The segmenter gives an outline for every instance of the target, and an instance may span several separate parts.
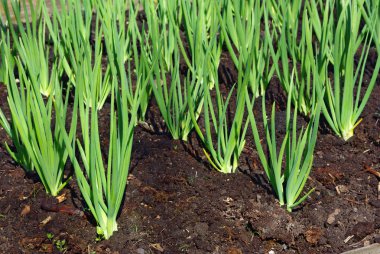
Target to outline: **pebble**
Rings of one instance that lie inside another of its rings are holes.
[[[145,250],[141,248],[138,248],[137,250],[137,254],[145,254]]]
[[[336,216],[342,211],[338,208],[336,209],[335,209],[333,213],[332,213],[328,216],[327,223],[331,225],[331,224],[335,222],[335,216]]]
[[[336,187],[338,194],[342,193],[346,193],[349,192],[349,188],[347,186],[343,185],[337,185]]]

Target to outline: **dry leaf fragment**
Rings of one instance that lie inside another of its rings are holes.
[[[43,226],[46,225],[48,223],[53,219],[51,218],[53,217],[49,216],[42,221],[39,223]]]
[[[342,193],[346,193],[350,190],[349,189],[347,186],[343,185],[337,185],[336,188],[338,194]]]
[[[150,244],[149,246],[154,249],[160,252],[164,252],[164,250],[162,246],[158,243],[153,243],[155,244]]]
[[[317,244],[323,234],[323,230],[321,228],[312,226],[305,232],[306,241],[312,244]]]
[[[61,195],[56,197],[57,202],[60,203],[61,203],[66,200],[66,193],[64,193]]]
[[[21,212],[21,216],[23,216],[23,217],[30,213],[31,209],[29,205],[25,205]]]
[[[19,245],[28,250],[31,250],[36,248],[40,246],[44,242],[45,238],[43,237],[33,237],[31,238],[25,237],[19,241]]]
[[[365,171],[366,171],[374,175],[379,178],[380,178],[380,172],[379,172],[368,166],[365,166]]]
[[[135,180],[136,178],[133,174],[129,174],[127,179],[130,181],[131,180]]]
[[[344,241],[344,243],[346,243],[351,240],[354,236],[355,235],[351,235],[347,237]]]
[[[228,249],[227,254],[242,254],[243,253],[240,249],[232,247],[233,248]]]
[[[54,250],[53,244],[42,244],[40,250],[38,251],[45,253],[53,253],[53,249]]]

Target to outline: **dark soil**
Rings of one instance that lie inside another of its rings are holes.
[[[118,231],[107,241],[97,241],[95,224],[86,210],[78,189],[75,179],[71,180],[68,187],[63,190],[61,197],[66,200],[58,204],[46,195],[42,185],[34,175],[28,175],[14,163],[6,151],[4,144],[0,148],[0,253],[201,253],[268,253],[272,250],[276,253],[338,253],[380,241],[380,205],[379,180],[368,169],[380,171],[380,86],[377,85],[362,115],[363,119],[351,140],[344,142],[328,131],[322,123],[315,152],[314,166],[305,190],[316,188],[312,195],[291,214],[279,206],[260,164],[250,132],[241,160],[239,171],[235,174],[224,175],[213,170],[209,165],[194,134],[188,144],[174,141],[160,127],[148,132],[147,127],[138,126],[135,131],[131,169],[125,198],[118,220]],[[268,109],[273,99],[277,101],[278,136],[284,135],[285,101],[277,80],[273,79],[268,91]],[[100,119],[103,140],[104,144],[108,144],[108,110],[110,104],[106,104]],[[149,109],[147,125],[162,126],[157,107],[153,102]],[[228,76],[235,80],[237,75],[231,61],[223,60],[222,70],[231,72]],[[6,87],[0,85],[0,107],[7,112]],[[262,134],[260,102],[254,108]],[[1,143],[10,142],[2,129],[0,135]]]

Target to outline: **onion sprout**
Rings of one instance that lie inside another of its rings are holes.
[[[86,79],[81,73],[78,77],[76,89],[76,101],[79,106],[79,114],[83,141],[76,140],[80,155],[78,159],[75,154],[75,148],[65,135],[65,140],[66,146],[73,164],[77,181],[84,199],[88,207],[95,219],[98,225],[97,230],[98,235],[107,239],[117,230],[117,224],[116,220],[122,201],[127,182],[132,148],[133,134],[139,105],[141,97],[137,92],[130,109],[127,94],[128,84],[122,85],[120,92],[114,75],[112,79],[111,101],[110,140],[107,162],[106,165],[104,164],[100,139],[97,105],[96,95],[99,91],[99,87],[92,90],[92,97],[95,104],[91,107],[85,104],[83,94],[83,90],[85,86]],[[74,112],[73,122],[76,122],[77,108]],[[64,125],[65,118],[61,118],[60,124]],[[80,160],[83,165],[78,164]]]
[[[30,157],[25,147],[22,142],[18,131],[14,121],[8,119],[0,108],[0,124],[4,129],[12,141],[14,149],[12,150],[9,145],[5,142],[5,146],[8,152],[11,156],[13,160],[23,167],[26,172],[30,172],[34,170],[34,167]],[[9,74],[14,72],[14,57],[10,54],[9,42],[2,41],[1,49],[2,65],[2,80],[5,84],[9,84],[10,81]],[[25,112],[27,111],[27,105],[25,97],[25,93],[21,93],[21,98],[18,105],[19,110]],[[1,37],[5,38],[4,32]]]
[[[202,132],[201,128],[197,122],[196,111],[191,100],[189,98],[189,107],[194,126],[197,133],[204,146],[204,152],[210,163],[217,171],[224,173],[233,173],[237,170],[240,156],[245,144],[245,137],[249,121],[244,122],[245,102],[245,90],[248,85],[249,79],[250,64],[243,70],[243,58],[240,56],[239,73],[238,81],[236,85],[236,107],[230,119],[228,111],[231,106],[230,100],[233,93],[234,89],[230,91],[226,99],[223,98],[220,88],[217,75],[211,75],[216,78],[215,82],[216,104],[212,99],[211,93],[209,87],[206,82],[202,82],[202,87],[204,95],[202,112],[203,116],[205,133]],[[204,72],[205,78],[206,81],[208,77],[208,72]],[[217,139],[215,146],[213,138]],[[250,54],[252,58],[254,54]]]
[[[330,44],[334,75],[332,81],[326,78],[325,85],[326,89],[322,107],[323,113],[325,118],[334,132],[345,140],[347,140],[354,135],[354,130],[361,121],[360,116],[376,83],[380,67],[380,62],[378,59],[367,88],[361,97],[365,69],[370,46],[373,37],[378,37],[370,30],[371,25],[368,25],[363,28],[359,26],[364,22],[363,14],[368,18],[371,14],[364,13],[363,1],[352,0],[354,1],[344,1],[340,3],[336,3],[337,19],[335,29],[332,33]],[[358,63],[355,65],[355,56],[363,43]],[[323,65],[326,73],[327,65]],[[321,92],[321,87],[317,90]]]
[[[301,13],[300,2],[294,1],[293,8],[285,8],[290,6],[289,2],[280,6],[282,11],[282,22],[276,33],[279,36],[277,44],[277,52],[275,52],[274,45],[275,40],[267,31],[266,35],[269,39],[270,46],[272,57],[274,61],[274,65],[281,84],[285,91],[292,99],[293,103],[297,103],[299,112],[305,115],[310,114],[315,103],[315,99],[312,84],[312,71],[315,67],[316,62],[315,60],[316,56],[313,45],[312,23],[310,21],[305,7]],[[289,93],[291,82],[295,86],[292,90],[292,94]],[[303,13],[301,25],[298,17]],[[301,37],[298,36],[300,24],[301,26]],[[294,73],[295,81],[291,80],[292,73]],[[268,23],[268,18],[266,15],[265,22]]]
[[[56,124],[52,131],[53,121],[53,111],[56,117],[66,118],[66,114],[68,105],[68,96],[70,88],[67,89],[66,100],[62,94],[62,87],[58,80],[58,72],[53,69],[51,76],[51,80],[54,91],[54,97],[51,96],[45,101],[35,80],[29,78],[19,59],[16,59],[20,81],[18,86],[12,70],[8,70],[7,91],[8,89],[8,103],[11,113],[11,120],[17,134],[18,139],[16,143],[21,141],[23,149],[16,151],[26,153],[23,157],[26,160],[30,160],[33,166],[45,188],[46,192],[54,196],[58,195],[59,191],[64,187],[69,179],[64,177],[64,168],[68,155],[63,143],[62,132],[60,125]],[[68,136],[67,141],[72,143],[75,136],[75,132],[70,132]]]
[[[59,67],[57,67],[57,62],[53,60],[53,67],[49,66],[49,61],[50,51],[49,47],[46,47],[45,33],[46,27],[44,20],[42,17],[42,1],[39,2],[36,7],[29,1],[29,7],[26,4],[26,0],[22,0],[21,2],[15,1],[11,1],[11,4],[14,16],[16,20],[17,28],[17,32],[12,23],[11,14],[6,0],[3,0],[2,3],[7,19],[15,47],[17,51],[17,55],[33,83],[39,86],[40,92],[45,96],[49,96],[54,92],[52,83],[49,76],[50,68],[56,69],[61,72]],[[26,20],[25,29],[22,21],[21,12],[23,10],[27,15],[24,15]],[[28,16],[28,8],[30,13]]]
[[[202,106],[203,92],[201,85],[203,78],[199,74],[205,66],[195,65],[195,59],[192,59],[193,67],[194,72],[188,71],[186,78],[181,78],[180,71],[180,51],[179,47],[176,43],[176,35],[178,28],[173,24],[173,20],[169,19],[165,24],[160,25],[159,18],[155,11],[153,2],[151,2],[145,1],[145,9],[147,13],[148,27],[149,29],[148,38],[151,45],[151,51],[152,63],[154,59],[156,63],[153,66],[153,75],[150,83],[157,103],[166,125],[173,138],[187,141],[189,134],[194,126],[189,111],[189,99],[194,106],[195,111],[195,118],[197,119]],[[198,60],[204,59],[207,52],[202,49],[204,32],[203,28],[204,24],[204,16],[201,12],[199,18],[195,25],[196,29],[197,39],[193,44],[197,44],[197,49],[192,58],[196,55]],[[185,13],[185,21],[189,17]],[[168,70],[168,62],[172,63]],[[170,15],[164,13],[165,17]]]
[[[311,190],[304,195],[300,197],[309,174],[313,163],[313,154],[316,142],[321,108],[320,104],[316,105],[312,112],[311,117],[306,129],[302,128],[301,132],[297,134],[297,103],[295,103],[295,109],[291,120],[291,97],[289,96],[287,101],[286,120],[286,134],[282,142],[279,152],[277,150],[277,145],[275,119],[275,104],[273,104],[270,120],[268,123],[264,95],[262,101],[263,123],[265,132],[268,154],[266,157],[257,128],[257,125],[252,111],[254,102],[250,100],[247,93],[247,102],[249,117],[257,151],[265,172],[274,191],[279,200],[281,206],[286,204],[287,210],[290,211],[306,199],[313,190]],[[283,161],[285,158],[285,168],[283,168]],[[293,87],[293,83],[291,83],[290,92]],[[314,82],[318,82],[316,78]]]
[[[274,71],[274,66],[270,67],[270,57],[269,44],[270,34],[267,21],[265,27],[266,32],[265,36],[261,36],[261,26],[266,10],[265,5],[265,1],[241,0],[226,0],[222,1],[221,14],[219,12],[219,20],[224,40],[231,57],[237,69],[239,69],[240,57],[243,59],[241,63],[245,69],[248,64],[252,67],[247,74],[250,78],[249,84],[253,93],[257,96],[264,94],[269,82],[273,75]],[[253,58],[250,58],[251,52],[255,52]],[[235,53],[235,49],[239,54]],[[251,61],[254,63],[247,63]]]
[[[131,2],[127,7],[126,3],[122,5],[123,11],[114,12],[114,4],[121,5],[122,1],[115,3],[115,1],[103,1],[96,6],[99,13],[104,33],[104,40],[112,75],[117,78],[120,86],[127,86],[126,95],[129,104],[128,108],[133,108],[134,98],[134,93],[139,93],[141,97],[137,121],[144,121],[145,114],[148,107],[151,92],[149,86],[143,86],[142,84],[151,74],[151,70],[149,70],[149,58],[146,53],[145,47],[142,42],[142,36],[137,25],[137,11],[138,7]],[[128,6],[129,12],[128,28],[125,27],[125,11]],[[136,78],[136,86],[132,88],[132,77],[134,74]],[[133,63],[134,69],[130,70]],[[127,71],[125,66],[128,66]],[[135,90],[137,89],[144,89],[142,90]]]

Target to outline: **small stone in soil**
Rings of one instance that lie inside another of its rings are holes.
[[[337,185],[336,188],[338,194],[345,193],[347,193],[349,190],[347,186],[343,185]]]
[[[136,250],[137,254],[145,254],[145,250],[141,248],[139,248]]]
[[[337,208],[338,209],[335,209],[333,213],[332,213],[328,216],[327,223],[331,225],[332,224],[335,222],[335,216],[337,216],[341,211],[341,210]]]

